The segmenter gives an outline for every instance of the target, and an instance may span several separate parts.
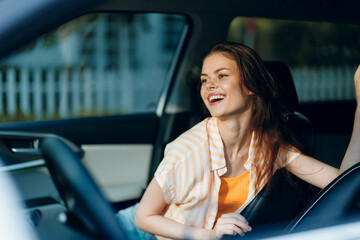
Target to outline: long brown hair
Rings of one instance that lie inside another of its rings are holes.
[[[260,190],[258,185],[268,176],[272,176],[275,170],[276,162],[280,147],[286,145],[291,145],[301,149],[301,147],[293,133],[288,126],[287,121],[289,117],[290,113],[279,101],[279,93],[277,85],[259,55],[252,49],[242,44],[227,42],[220,42],[213,46],[203,59],[214,53],[221,53],[235,60],[239,69],[241,80],[241,89],[250,91],[254,94],[250,95],[252,99],[252,117],[251,126],[252,130],[256,132],[259,138],[260,146],[267,146],[263,148],[265,157],[265,168],[258,172],[257,180],[255,186],[256,193]]]

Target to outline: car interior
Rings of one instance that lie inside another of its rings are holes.
[[[253,47],[260,55],[279,88],[281,103],[290,110],[289,125],[303,147],[302,152],[339,168],[351,135],[356,102],[353,90],[353,74],[359,62],[360,23],[359,2],[352,0],[343,1],[321,0],[306,1],[294,0],[217,1],[161,0],[106,0],[102,1],[36,0],[30,4],[24,0],[20,4],[4,0],[0,4],[0,115],[0,157],[2,164],[0,171],[9,173],[21,195],[25,214],[39,239],[126,239],[123,228],[116,220],[115,213],[138,202],[162,159],[165,146],[182,133],[209,115],[199,95],[201,58],[211,44],[222,41],[237,41]],[[241,213],[254,229],[244,239],[258,239],[336,225],[360,220],[360,165],[356,164],[323,189],[315,188],[283,170],[277,171],[271,181],[271,187],[265,187]],[[225,238],[238,239],[239,235]]]

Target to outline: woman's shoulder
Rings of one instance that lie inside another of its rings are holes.
[[[280,168],[284,167],[292,162],[297,156],[301,154],[301,151],[297,148],[289,144],[282,144],[279,149],[278,157],[277,160],[278,168]]]
[[[165,153],[169,152],[171,150],[175,150],[187,152],[198,148],[203,146],[208,142],[209,134],[209,130],[214,123],[213,124],[214,120],[213,118],[207,118],[202,121],[198,123],[183,133],[170,143],[168,144],[166,148]]]

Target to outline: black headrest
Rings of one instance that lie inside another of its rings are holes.
[[[279,61],[266,61],[265,64],[268,70],[274,79],[279,90],[279,94],[280,102],[286,107],[293,113],[290,117],[288,123],[291,130],[293,131],[302,147],[302,152],[309,155],[313,155],[315,147],[315,138],[313,126],[311,122],[307,117],[300,113],[296,111],[298,104],[298,98],[294,83],[291,72],[287,65],[283,62]]]
[[[279,89],[279,95],[281,103],[285,105],[290,111],[294,111],[296,108],[298,104],[298,98],[293,79],[289,68],[284,62],[280,61],[266,61],[264,62],[268,70],[274,79]]]

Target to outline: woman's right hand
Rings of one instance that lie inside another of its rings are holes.
[[[223,237],[225,235],[234,235],[238,234],[242,236],[247,232],[251,231],[251,228],[249,224],[245,218],[241,215],[237,213],[227,213],[229,214],[224,214],[217,220],[216,224],[211,233],[211,239],[219,239]]]

